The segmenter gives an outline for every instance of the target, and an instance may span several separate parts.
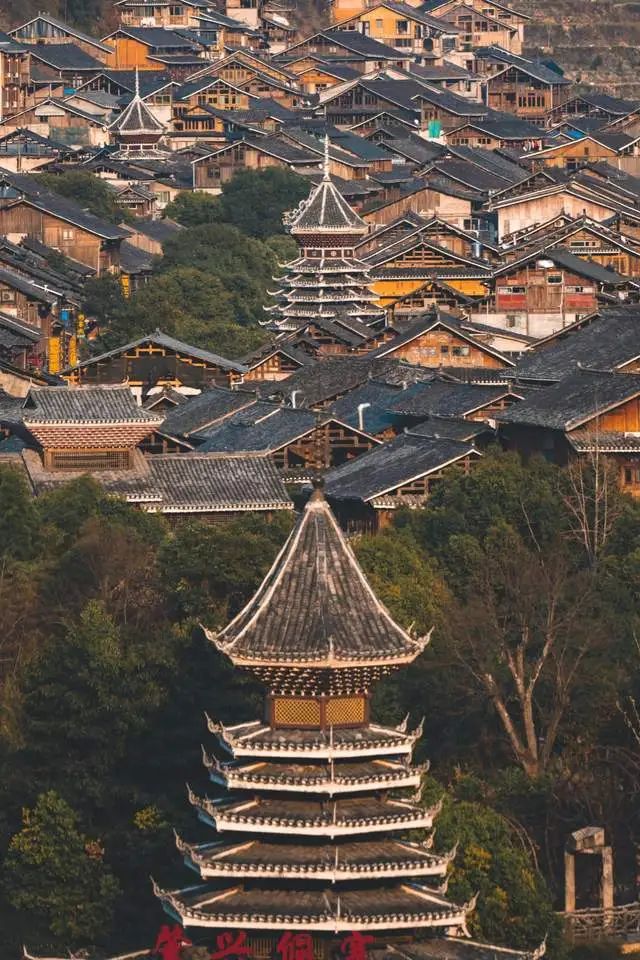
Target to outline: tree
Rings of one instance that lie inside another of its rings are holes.
[[[285,211],[295,208],[300,201],[308,196],[310,188],[309,181],[286,168],[272,167],[262,171],[240,170],[227,182],[223,185],[219,205],[221,219],[239,228],[243,233],[263,240],[272,235],[284,233],[282,218]]]
[[[183,230],[164,244],[164,257],[160,267],[163,272],[170,271],[177,267],[197,268],[209,277],[219,278],[232,299],[232,319],[243,325],[259,322],[264,319],[264,306],[268,299],[268,289],[274,289],[273,277],[277,274],[278,260],[272,249],[257,239],[248,237],[235,227],[224,223],[212,223]]]
[[[503,816],[479,802],[457,797],[459,785],[454,783],[452,789],[444,794],[443,808],[437,819],[437,839],[440,850],[450,850],[457,845],[457,852],[452,864],[448,894],[456,903],[468,902],[477,894],[477,907],[471,919],[472,936],[483,940],[516,948],[534,948],[539,946],[549,933],[557,939],[559,931],[549,890],[531,858],[531,849]],[[428,793],[435,797],[443,793],[433,781],[428,781]]]
[[[201,191],[182,191],[165,207],[165,215],[186,227],[191,227],[211,223],[218,222],[222,219],[219,199]]]
[[[35,174],[39,183],[47,190],[72,199],[94,215],[117,224],[126,219],[124,210],[116,203],[114,190],[103,180],[91,173],[77,170],[71,170],[59,174],[45,173],[39,173]]]
[[[529,544],[515,531],[504,524],[498,524],[486,535],[479,552],[474,551],[474,572],[458,603],[453,605],[448,637],[462,665],[483,689],[492,702],[516,759],[530,777],[538,777],[545,771],[555,751],[562,724],[570,706],[572,693],[581,676],[585,659],[606,638],[597,619],[593,580],[584,572],[574,572],[562,544],[557,543],[547,552]]]
[[[33,808],[24,810],[21,830],[12,837],[2,871],[2,884],[9,902],[17,912],[16,922],[23,941],[41,949],[55,949],[60,951],[100,942],[109,931],[119,887],[106,864],[104,851],[99,840],[87,838],[80,830],[76,813],[55,791],[48,791],[39,796]]]
[[[0,558],[28,559],[33,557],[39,542],[38,518],[33,499],[22,473],[12,465],[0,465]]]
[[[238,356],[248,352],[263,342],[266,335],[259,329],[243,326],[235,322],[235,308],[234,297],[220,278],[188,266],[178,266],[157,275],[153,281],[136,291],[130,299],[121,299],[100,339],[101,347],[109,349],[150,333],[156,328],[195,346],[210,350],[224,356]]]

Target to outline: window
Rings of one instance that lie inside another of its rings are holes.
[[[0,298],[1,302],[15,302],[15,291],[11,290],[5,290],[7,289],[1,291]]]
[[[383,28],[383,20],[381,19],[376,19],[375,24],[377,30],[382,30]]]
[[[454,357],[468,357],[470,354],[470,347],[465,345],[466,346],[453,346],[451,352]]]
[[[559,285],[563,283],[563,278],[561,274],[549,274],[547,277],[547,283],[550,285]]]
[[[443,345],[440,347],[440,351],[441,355],[448,355],[449,353],[449,349],[448,345]]]
[[[400,34],[404,34],[408,33],[408,20],[397,20],[397,32]]]
[[[65,228],[62,232],[62,240],[73,240],[75,234],[73,229],[69,228]]]
[[[516,327],[517,323],[517,319],[515,315],[507,315],[506,320],[507,328],[511,329]]]
[[[626,467],[624,469],[624,484],[627,486],[633,486],[640,485],[640,469],[636,468]]]

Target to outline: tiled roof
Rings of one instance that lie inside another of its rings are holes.
[[[23,417],[25,424],[60,423],[157,423],[159,417],[138,406],[128,385],[108,386],[59,387],[32,387],[24,403]]]
[[[434,381],[417,385],[412,390],[410,396],[401,396],[394,401],[393,408],[397,412],[416,417],[426,416],[445,417],[464,417],[511,394],[511,389],[498,385],[485,385]]]
[[[316,426],[316,414],[308,410],[290,408],[264,402],[259,402],[232,415],[221,424],[206,432],[206,438],[199,450],[209,452],[272,452],[306,434]]]
[[[382,496],[405,484],[435,471],[466,456],[474,450],[471,443],[430,436],[426,437],[410,431],[331,471],[326,475],[326,489],[328,498],[369,501]]]
[[[375,596],[320,490],[315,490],[297,524],[256,594],[231,623],[212,640],[236,663],[283,663],[345,666],[353,661],[410,662],[422,651],[425,642],[413,639],[394,622],[389,613]]]
[[[160,493],[163,513],[218,512],[248,510],[291,509],[292,504],[276,467],[269,458],[245,456],[239,457],[225,457],[196,454],[156,455],[148,457],[150,487]]]
[[[48,44],[25,44],[26,48],[30,51],[33,58],[53,67],[58,70],[78,70],[83,71],[87,70],[100,71],[103,66],[101,61],[87,53],[80,47],[72,43]]]
[[[535,392],[524,401],[513,406],[496,418],[502,423],[541,427],[561,431],[574,429],[603,411],[613,408],[626,401],[640,395],[640,374],[611,373],[587,369],[579,369],[562,380]]]
[[[163,424],[163,431],[173,435],[186,436],[201,431],[233,413],[237,410],[255,403],[256,395],[250,392],[229,390],[217,387],[213,387],[197,395],[190,398],[168,413]]]
[[[188,344],[157,330],[152,334],[148,335],[114,349],[81,362],[68,370],[81,368],[101,361],[109,357],[116,356],[133,348],[147,343],[166,347],[167,349],[199,359],[218,367],[243,373],[247,371],[245,367],[211,352]]]
[[[636,305],[603,310],[600,316],[581,328],[567,331],[535,349],[529,350],[516,365],[516,375],[525,379],[556,381],[573,372],[580,364],[602,370],[615,370],[640,357],[640,308]]]
[[[298,399],[310,406],[338,398],[366,381],[371,377],[389,383],[412,383],[418,380],[433,379],[438,371],[410,365],[396,360],[378,360],[372,355],[357,357],[329,357],[316,364],[296,372],[287,378],[272,384],[265,384],[260,391],[263,396],[280,396],[289,400],[294,390],[298,392]]]
[[[318,230],[325,232],[338,231],[366,232],[367,226],[360,216],[353,210],[339,192],[327,172],[318,186],[313,189],[308,199],[301,204],[297,210],[293,213],[288,225],[290,230],[294,234]]]
[[[165,125],[156,117],[151,109],[137,92],[128,105],[108,128],[116,134],[150,134],[161,135],[165,129]]]

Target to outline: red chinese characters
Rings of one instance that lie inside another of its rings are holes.
[[[285,932],[280,938],[276,947],[276,952],[281,960],[313,960],[313,941],[311,935],[306,933],[299,933]]]
[[[192,942],[186,937],[183,929],[179,924],[175,924],[172,928],[168,925],[163,925],[158,933],[154,947],[153,952],[163,960],[181,960],[181,949],[185,946],[191,946]]]
[[[224,958],[237,958],[250,957],[252,952],[246,941],[246,933],[240,930],[237,934],[227,931],[218,935],[216,939],[216,944],[217,950],[209,955],[212,960],[224,960]]]
[[[343,939],[340,946],[340,951],[347,960],[367,960],[367,949],[374,941],[374,937],[370,935],[365,935],[355,930]]]

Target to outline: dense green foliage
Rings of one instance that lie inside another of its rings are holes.
[[[151,282],[126,299],[114,278],[101,277],[86,284],[84,307],[86,314],[99,324],[100,336],[95,349],[109,349],[158,329],[191,344],[231,358],[239,358],[263,343],[267,337],[260,323],[266,316],[263,309],[276,285],[272,278],[280,273],[280,265],[295,256],[296,246],[292,239],[282,234],[281,211],[299,199],[302,187],[309,189],[304,180],[278,170],[270,170],[262,174],[251,174],[248,183],[244,173],[233,178],[220,199],[204,194],[182,194],[166,212],[188,226],[167,242]],[[258,206],[255,196],[261,192],[266,196]]]
[[[115,191],[103,180],[91,173],[77,170],[71,170],[59,174],[47,173],[36,173],[38,183],[46,189],[72,199],[93,214],[104,219],[117,223],[130,219],[130,215],[115,202]]]
[[[185,882],[170,830],[193,834],[194,822],[184,794],[185,780],[205,789],[199,747],[203,739],[203,711],[230,723],[256,715],[262,695],[257,684],[236,672],[208,644],[196,623],[221,626],[257,587],[290,527],[290,516],[271,523],[250,515],[223,527],[194,522],[171,529],[160,519],[108,498],[86,478],[34,500],[17,473],[4,466],[0,470],[0,636],[2,640],[2,725],[0,729],[0,927],[10,931],[9,950],[26,938],[32,948],[52,952],[101,943],[113,950],[149,943],[161,918],[147,879],[151,873],[162,883]],[[460,843],[450,876],[450,895],[463,901],[480,893],[471,932],[499,943],[534,946],[549,932],[552,957],[561,953],[552,909],[567,831],[591,821],[604,823],[616,845],[620,896],[633,865],[624,858],[640,834],[637,746],[621,712],[639,688],[640,658],[633,638],[640,581],[640,509],[611,493],[611,523],[595,558],[576,528],[570,475],[539,461],[524,469],[513,456],[494,454],[474,471],[439,487],[427,509],[400,515],[394,528],[375,538],[361,537],[355,547],[377,590],[401,622],[422,633],[435,626],[432,644],[414,666],[388,679],[378,690],[375,707],[378,719],[396,722],[409,710],[413,722],[426,715],[425,736],[418,753],[432,758],[438,782],[427,779],[424,799],[434,802],[446,791],[435,843],[441,851]],[[531,638],[524,660],[535,667],[545,644],[538,628],[550,594],[572,626],[570,637],[558,624],[556,652],[569,664],[578,645],[582,653],[556,712],[559,676],[552,662],[541,665],[532,718],[541,743],[553,742],[535,761],[516,750],[497,705],[501,695],[516,730],[522,731],[523,718],[508,665],[526,626]],[[498,689],[492,693],[482,675],[491,669]]]
[[[309,194],[309,181],[287,169],[273,167],[262,171],[240,170],[230,180],[223,184],[220,196],[216,197],[201,192],[180,194],[167,208],[166,215],[187,226],[196,226],[214,222],[226,223],[236,227],[249,236],[264,239],[284,232],[282,217],[285,212],[294,208]]]

